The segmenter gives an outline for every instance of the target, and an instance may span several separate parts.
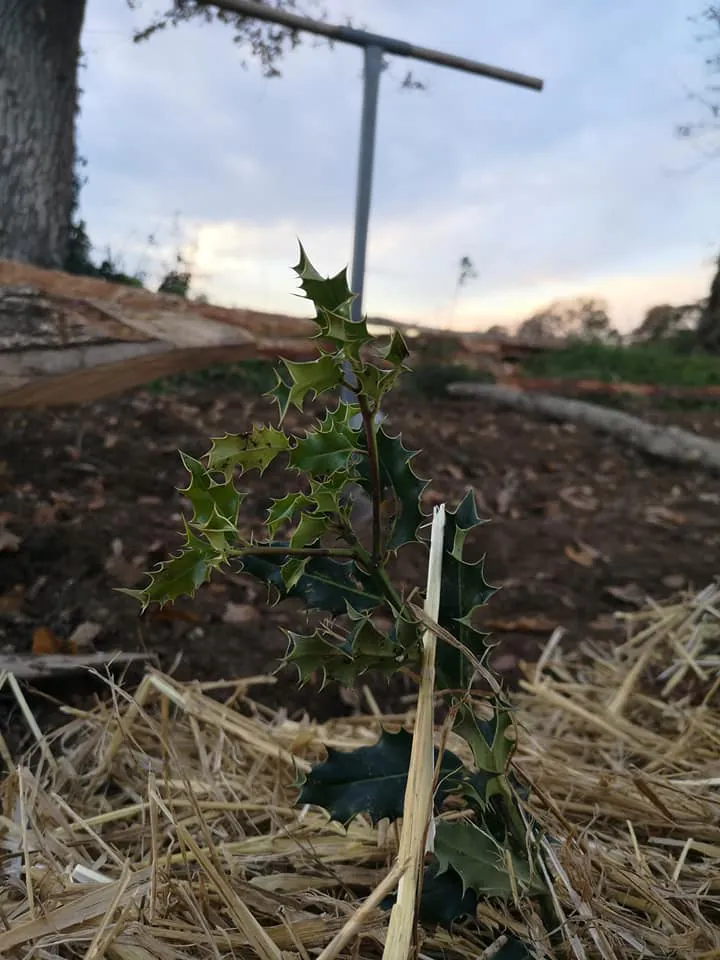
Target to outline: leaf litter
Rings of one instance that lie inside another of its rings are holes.
[[[309,804],[296,807],[297,781],[332,750],[343,751],[374,744],[382,731],[411,727],[412,713],[383,716],[368,694],[369,714],[327,722],[295,721],[252,700],[253,685],[273,682],[264,676],[223,684],[184,683],[151,669],[132,694],[105,677],[111,695],[89,712],[66,707],[68,724],[44,735],[13,676],[4,676],[36,744],[16,762],[0,736],[0,750],[10,770],[2,785],[0,828],[0,957],[101,958],[112,960],[255,957],[271,960],[381,956],[389,918],[381,904],[394,891],[404,866],[396,863],[398,831],[360,815],[345,829]],[[566,651],[557,630],[513,697],[519,734],[515,773],[532,786],[529,812],[544,826],[543,871],[550,888],[554,922],[533,897],[480,900],[475,920],[421,931],[420,957],[464,958],[526,956],[584,958],[662,957],[704,960],[720,956],[720,588],[716,584],[701,592],[617,616],[626,626],[625,640],[612,647],[589,642]],[[465,743],[452,735],[446,745],[462,759]]]

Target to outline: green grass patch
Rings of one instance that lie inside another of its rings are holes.
[[[557,351],[550,351],[530,357],[523,363],[522,370],[525,374],[540,377],[574,379],[596,379],[605,382],[623,382],[672,387],[702,387],[720,384],[720,358],[704,352],[681,352],[666,344],[615,346],[579,342]]]
[[[215,364],[201,370],[185,372],[152,381],[146,388],[155,394],[173,392],[185,387],[213,387],[232,389],[258,394],[266,393],[275,386],[275,375],[276,363],[270,360],[252,359],[225,364]]]

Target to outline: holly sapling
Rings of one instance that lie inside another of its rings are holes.
[[[249,432],[215,438],[202,460],[180,454],[190,479],[183,491],[192,509],[180,551],[149,574],[150,582],[141,590],[123,590],[146,606],[192,595],[217,570],[242,570],[267,585],[272,601],[293,597],[326,618],[311,632],[288,631],[288,649],[282,664],[296,667],[301,685],[314,676],[350,685],[367,672],[421,676],[415,733],[383,731],[375,744],[348,753],[328,749],[327,760],[313,767],[301,785],[298,802],[323,807],[331,818],[346,825],[361,812],[373,821],[403,819],[399,855],[408,865],[391,918],[388,956],[402,956],[417,905],[421,921],[446,924],[473,911],[479,896],[512,898],[544,892],[536,871],[536,830],[522,811],[510,765],[513,748],[510,708],[487,665],[488,637],[473,626],[473,614],[494,592],[484,578],[483,563],[465,560],[465,538],[481,524],[472,490],[454,509],[437,508],[432,520],[428,585],[423,607],[390,580],[388,563],[408,543],[428,545],[421,499],[428,482],[415,474],[412,453],[381,419],[381,402],[407,368],[408,348],[397,330],[382,350],[363,321],[351,321],[352,296],[345,272],[323,279],[301,248],[296,271],[302,291],[314,306],[319,355],[307,363],[282,360],[271,395],[279,410],[279,427],[255,425]],[[281,456],[301,487],[269,503],[264,532],[243,537],[238,526],[245,493],[236,487],[236,475],[265,470]],[[468,768],[451,750],[433,748],[433,707],[437,694],[445,701],[452,730],[468,744],[474,765]],[[284,432],[283,423],[291,406],[303,412],[307,399],[334,394],[321,416],[303,433]],[[373,505],[369,536],[354,528],[348,490],[359,487]],[[481,678],[491,693],[473,690]],[[393,626],[381,630],[379,617]]]

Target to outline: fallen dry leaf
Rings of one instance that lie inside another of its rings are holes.
[[[0,614],[12,614],[17,613],[21,610],[25,597],[24,587],[20,584],[17,584],[8,591],[0,596]]]
[[[498,514],[503,515],[507,513],[518,489],[519,481],[515,470],[511,469],[505,472],[503,480],[503,485],[496,497],[496,506]]]
[[[39,627],[33,630],[31,651],[34,656],[43,656],[51,654],[56,654],[62,651],[63,647],[63,641],[59,638],[47,627]]]
[[[682,589],[687,583],[686,577],[680,574],[671,574],[662,578],[663,585],[669,589],[674,590]]]
[[[682,514],[661,505],[647,507],[645,511],[645,520],[649,523],[660,526],[666,527],[670,527],[683,525],[686,521],[686,517]]]
[[[66,647],[68,652],[75,655],[86,652],[93,652],[94,648],[94,641],[102,631],[101,625],[91,621],[85,621],[77,626],[73,631],[67,641]]]
[[[578,544],[578,546],[567,545],[564,549],[565,555],[573,562],[586,568],[591,568],[599,555],[597,551],[591,548],[589,549],[584,545]]]
[[[565,503],[572,507],[585,511],[593,511],[597,509],[598,505],[598,499],[593,494],[592,488],[588,486],[580,487],[567,487],[560,491],[559,498]]]
[[[62,505],[58,503],[52,504],[43,501],[36,506],[33,516],[33,525],[43,527],[55,522],[57,518],[57,514]]]
[[[647,594],[636,583],[630,583],[625,585],[616,587],[612,586],[606,587],[604,592],[615,599],[634,606],[641,607],[645,605],[647,598]]]
[[[118,537],[111,542],[111,555],[104,564],[105,571],[120,582],[124,587],[133,588],[145,578],[145,573],[142,568],[123,556],[123,543]]]
[[[17,552],[20,544],[22,542],[20,537],[12,533],[8,530],[0,527],[0,552]]]
[[[226,606],[222,618],[223,622],[231,624],[242,624],[251,622],[259,618],[259,612],[256,607],[250,604],[238,604],[230,602]]]
[[[450,475],[454,479],[458,481],[462,481],[464,477],[464,473],[462,469],[455,464],[451,463],[447,463],[444,468],[446,473]]]

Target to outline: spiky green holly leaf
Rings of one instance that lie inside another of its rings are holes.
[[[274,387],[264,395],[272,400],[277,404],[279,413],[279,423],[283,422],[290,405],[290,395],[292,387],[292,381],[290,375],[283,365],[281,367],[274,370],[276,382]]]
[[[391,677],[399,669],[405,659],[405,654],[401,647],[392,641],[391,637],[381,632],[366,615],[360,615],[355,621],[349,635],[349,643],[353,658],[358,668],[358,676],[370,670],[376,670]]]
[[[271,427],[254,425],[252,431],[236,435],[227,434],[222,437],[212,439],[212,446],[207,455],[208,470],[222,472],[227,480],[231,478],[235,469],[239,467],[242,473],[256,469],[262,474],[278,455],[288,451],[291,446],[291,439],[281,431]]]
[[[311,478],[309,499],[314,504],[316,513],[325,513],[336,515],[341,509],[341,499],[344,488],[353,481],[354,473],[347,469],[335,470],[331,475],[321,479]]]
[[[295,492],[281,498],[272,500],[267,512],[267,525],[271,538],[275,538],[279,529],[284,525],[292,522],[296,514],[301,510],[310,505],[311,501],[304,493]]]
[[[472,626],[472,617],[475,611],[485,603],[497,590],[486,582],[484,575],[484,557],[473,563],[463,558],[465,540],[470,532],[484,523],[478,516],[474,491],[470,488],[457,508],[446,512],[439,624],[450,633],[481,662],[487,654],[487,635]],[[462,651],[442,640],[438,640],[437,657],[438,682],[446,689],[466,689],[474,668]]]
[[[389,344],[387,349],[382,356],[395,367],[400,367],[409,355],[409,350],[405,339],[399,330],[394,330],[391,335]]]
[[[116,588],[117,592],[123,593],[140,601],[143,611],[152,603],[157,603],[162,607],[182,596],[193,597],[200,586],[209,580],[213,570],[219,566],[222,559],[209,543],[195,536],[186,524],[186,542],[179,553],[162,562],[147,574],[151,581],[142,589]]]
[[[505,772],[514,749],[514,742],[505,735],[511,724],[510,708],[497,698],[493,706],[493,715],[491,719],[480,719],[467,704],[463,704],[458,710],[453,728],[470,746],[477,768],[488,773],[500,774]],[[491,795],[486,789],[486,799]]]
[[[241,567],[249,574],[265,583],[278,600],[293,598],[301,599],[308,610],[323,610],[335,617],[345,612],[347,603],[359,610],[371,610],[383,605],[384,599],[374,586],[370,578],[361,571],[352,560],[344,561],[330,557],[314,556],[309,559],[299,580],[290,588],[286,587],[282,574],[282,568],[289,559],[288,554],[268,555],[245,553],[240,558]],[[289,547],[287,542],[260,543],[256,546]]]
[[[236,531],[239,508],[245,496],[235,489],[231,480],[220,482],[214,480],[204,465],[198,460],[181,452],[180,457],[191,478],[189,483],[185,488],[178,488],[188,499],[193,509],[192,524],[199,529],[217,532],[231,533]]]
[[[427,866],[424,872],[419,907],[419,919],[426,928],[439,925],[449,929],[453,923],[465,917],[475,915],[478,898],[474,891],[470,889],[464,890],[461,878],[451,868],[441,874],[437,872],[437,862]],[[396,893],[384,898],[380,905],[382,909],[390,910],[396,901]]]
[[[357,371],[356,378],[361,391],[372,401],[373,406],[377,406],[384,395],[392,389],[401,373],[402,369],[396,368],[384,370],[372,364],[364,364],[361,370]]]
[[[374,339],[368,331],[365,319],[356,322],[352,321],[352,304],[355,297],[348,285],[346,268],[333,277],[323,278],[312,264],[300,243],[300,259],[294,270],[300,279],[300,285],[307,299],[312,301],[316,309],[315,321],[319,328],[317,336],[333,341],[336,345],[344,347],[349,357],[358,358],[360,347]]]
[[[286,665],[295,664],[302,684],[319,672],[324,686],[329,679],[337,680],[346,686],[352,686],[359,676],[373,670],[392,676],[405,659],[404,652],[382,633],[363,615],[361,621],[356,624],[345,641],[341,643],[331,640],[324,628],[318,628],[312,635],[304,635],[288,632],[290,645],[284,661]]]
[[[508,936],[507,940],[493,956],[493,960],[537,960],[537,954],[531,951],[528,945],[522,941],[512,936]]]
[[[321,673],[321,688],[330,679],[337,680],[345,686],[351,686],[356,676],[352,655],[345,647],[331,640],[320,627],[311,634],[303,635],[287,630],[289,647],[281,666],[294,665],[298,672],[298,677],[301,687],[317,674]]]
[[[439,876],[450,866],[461,879],[464,890],[471,889],[482,896],[509,899],[513,896],[513,881],[517,891],[523,895],[535,895],[545,893],[545,887],[530,867],[529,862],[518,855],[511,853],[487,833],[468,821],[441,821],[436,825],[435,848]],[[510,875],[512,869],[513,879]]]
[[[421,479],[413,470],[412,461],[417,455],[417,451],[408,450],[403,444],[400,436],[390,437],[382,425],[376,429],[376,439],[380,469],[380,479],[383,495],[391,494],[397,508],[390,535],[387,542],[387,550],[396,551],[406,543],[415,542],[418,527],[426,519],[421,511],[420,500],[429,481]],[[359,483],[368,495],[372,495],[372,484],[367,457],[364,457],[358,465]],[[364,438],[359,441],[363,450],[368,450]]]
[[[339,385],[342,378],[342,371],[337,357],[327,354],[322,354],[317,358],[308,362],[292,362],[285,359],[283,362],[292,380],[288,402],[301,411],[308,393],[312,395],[313,399],[320,394]]]
[[[350,635],[355,656],[362,657],[365,643],[377,659],[376,669],[383,671],[383,658],[387,667],[387,672],[396,672],[400,666],[418,662],[420,658],[421,646],[417,623],[407,619],[403,611],[394,611],[394,620],[387,634],[379,631],[367,612],[358,611],[348,605],[347,612],[349,619],[354,626]],[[391,657],[394,664],[391,668]]]
[[[333,820],[346,824],[360,813],[366,813],[373,823],[385,818],[396,820],[402,816],[412,744],[412,735],[403,729],[395,733],[383,732],[376,744],[349,752],[341,752],[329,747],[327,760],[313,767],[303,783],[298,803],[309,803],[324,808]],[[453,779],[461,774],[464,768],[460,759],[449,751],[444,751],[440,769],[440,777],[435,802],[436,810],[447,794]]]
[[[290,465],[299,472],[309,474],[314,477],[327,476],[337,470],[345,468],[355,451],[356,439],[349,429],[336,433],[314,431],[298,442],[290,457]]]
[[[355,297],[348,284],[347,277],[347,270],[343,269],[333,277],[323,277],[310,261],[303,246],[299,243],[299,262],[293,268],[300,281],[300,286],[306,298],[310,300],[318,309],[335,312],[344,311],[350,318],[350,306]]]
[[[319,421],[317,428],[309,431],[304,438],[298,439],[289,457],[290,466],[302,473],[315,477],[328,476],[339,470],[347,470],[349,464],[358,458],[357,449],[361,434],[350,426],[350,420],[360,411],[357,406],[340,403],[333,409],[327,411],[323,419]]]
[[[321,537],[326,533],[329,527],[330,520],[327,516],[310,513],[303,513],[297,526],[290,538],[290,546],[294,549],[298,549],[315,545],[317,546]]]
[[[304,574],[309,558],[297,557],[290,557],[283,565],[281,569],[281,575],[286,592],[292,590],[297,584]]]

